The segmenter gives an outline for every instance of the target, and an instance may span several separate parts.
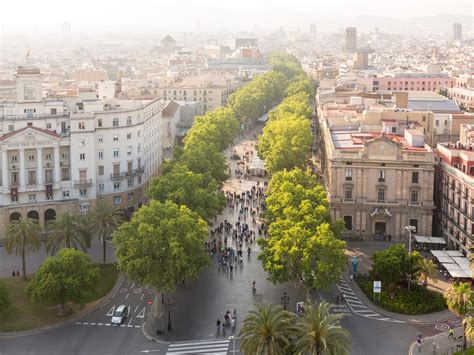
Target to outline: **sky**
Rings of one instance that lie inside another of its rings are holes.
[[[272,29],[281,25],[289,29],[297,29],[301,26],[306,29],[310,23],[317,23],[319,19],[335,17],[342,20],[359,15],[373,15],[403,18],[428,16],[442,14],[451,14],[474,15],[472,1],[458,0],[329,0],[201,0],[83,0],[76,1],[65,0],[1,0],[0,23],[4,31],[54,31],[60,28],[60,23],[69,22],[74,32],[142,32],[168,30],[193,32],[198,28],[203,31],[225,30],[230,31],[242,31],[253,28],[256,24],[263,29]]]

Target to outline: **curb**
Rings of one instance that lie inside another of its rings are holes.
[[[163,345],[168,345],[172,343],[172,342],[167,341],[156,338],[148,333],[145,328],[146,328],[145,325],[148,319],[148,313],[142,324],[141,330],[143,335],[149,340]],[[152,307],[149,312],[149,313],[153,312]]]
[[[109,293],[102,297],[98,305],[92,309],[82,314],[78,314],[74,317],[63,322],[58,323],[48,326],[23,331],[13,332],[0,332],[0,339],[26,336],[40,333],[58,328],[67,325],[76,321],[81,318],[86,316],[98,310],[106,303],[115,296],[120,286],[124,280],[124,276],[120,275],[119,276],[113,288],[109,292]]]

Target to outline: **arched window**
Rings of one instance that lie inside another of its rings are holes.
[[[127,125],[128,126],[132,124],[132,120],[131,116],[128,116],[127,119],[126,123]]]
[[[118,127],[119,125],[119,120],[118,118],[114,118],[113,121],[113,127]]]

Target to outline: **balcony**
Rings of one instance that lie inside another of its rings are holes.
[[[374,205],[389,205],[398,206],[400,205],[399,201],[389,200],[373,200],[367,199],[363,201],[365,204]]]
[[[355,199],[351,198],[344,198],[341,200],[345,203],[354,203],[355,201]]]
[[[80,180],[74,180],[74,187],[77,188],[82,188],[91,187],[92,185],[92,179],[84,179]]]
[[[419,201],[410,201],[408,202],[409,206],[420,206],[423,204]]]
[[[140,168],[132,170],[133,171],[127,171],[119,173],[114,173],[110,174],[111,181],[112,180],[121,180],[125,178],[134,177],[143,173],[145,169],[144,167],[140,167]]]

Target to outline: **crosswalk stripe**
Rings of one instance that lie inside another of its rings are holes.
[[[168,352],[174,352],[178,351],[178,352],[186,350],[201,350],[206,349],[213,350],[216,348],[223,349],[227,349],[228,347],[228,345],[216,344],[214,345],[197,346],[187,347],[177,347],[169,349],[168,348]]]
[[[188,346],[196,345],[213,344],[229,344],[230,340],[216,340],[214,341],[210,341],[190,342],[184,342],[174,343],[169,345],[169,348],[175,347]]]
[[[211,354],[217,355],[218,354],[226,355],[230,342],[227,338],[222,340],[201,341],[193,342],[182,342],[170,344],[167,350],[166,354],[172,355],[181,354],[196,354],[200,353]]]

